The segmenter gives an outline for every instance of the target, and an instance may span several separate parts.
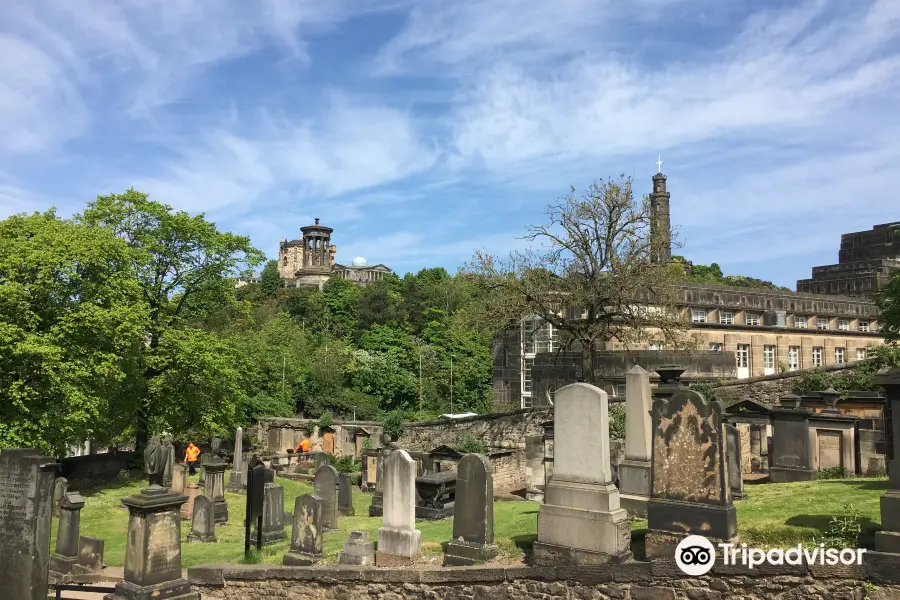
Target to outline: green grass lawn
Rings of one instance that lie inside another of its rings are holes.
[[[832,516],[845,514],[848,503],[859,512],[863,546],[872,546],[872,535],[880,526],[879,497],[887,488],[887,480],[862,478],[799,483],[754,485],[744,488],[749,497],[736,502],[739,534],[743,542],[753,545],[784,547],[810,541],[826,529]],[[146,484],[136,481],[112,484],[96,489],[80,490],[87,501],[81,515],[81,535],[105,539],[105,560],[109,566],[121,566],[124,560],[128,512],[118,507],[122,498],[138,492]],[[245,496],[226,493],[230,520],[226,526],[216,528],[217,544],[183,543],[183,563],[185,567],[213,563],[240,563],[243,558]],[[517,561],[528,554],[536,537],[538,503],[497,501],[494,510],[494,528],[496,541],[501,550],[501,560]],[[325,533],[325,562],[333,562],[351,530],[368,531],[374,540],[382,519],[367,517],[371,496],[354,489],[354,505],[357,516],[339,518],[340,531]],[[416,526],[422,531],[423,554],[438,557],[452,533],[452,519],[437,522],[419,521]],[[313,491],[307,483],[277,478],[276,482],[285,487],[285,509],[292,513],[296,496]],[[289,540],[263,547],[261,562],[280,563],[289,546]],[[633,521],[633,547],[636,558],[643,558],[643,536],[647,525],[646,521]],[[182,540],[189,534],[191,524],[186,520],[182,525]],[[290,537],[290,519],[285,533]],[[55,538],[56,523],[54,519],[53,532]]]

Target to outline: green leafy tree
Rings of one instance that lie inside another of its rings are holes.
[[[205,306],[210,310],[216,310],[234,298],[233,290],[218,284],[244,264],[252,269],[264,259],[262,253],[251,246],[249,238],[220,231],[201,214],[193,216],[148,198],[147,194],[130,189],[124,193],[101,196],[91,203],[78,219],[85,224],[108,229],[128,243],[130,271],[140,284],[143,300],[149,309],[149,321],[144,332],[146,344],[142,350],[144,391],[138,401],[134,416],[137,450],[145,447],[151,423],[178,432],[186,425],[181,419],[196,412],[187,405],[173,411],[173,403],[199,402],[204,408],[201,420],[205,426],[225,425],[233,418],[235,397],[222,388],[223,384],[236,382],[227,368],[218,374],[216,368],[226,368],[223,361],[207,361],[202,369],[196,369],[190,360],[222,349],[213,338],[184,333],[186,306],[202,296],[202,305],[194,305],[193,318]],[[191,395],[182,398],[180,384],[191,383]],[[190,374],[168,373],[172,370],[188,370]],[[211,407],[217,414],[212,414],[204,410]]]
[[[279,288],[284,288],[284,282],[280,275],[277,260],[269,260],[266,264],[261,274],[259,286],[261,293],[265,296],[274,296]]]
[[[900,271],[893,274],[885,287],[880,290],[876,297],[876,300],[880,310],[878,321],[880,330],[887,340],[896,341],[900,340]]]
[[[134,371],[150,315],[138,281],[129,267],[130,252],[126,243],[105,229],[89,227],[58,218],[52,210],[43,214],[17,215],[0,222],[0,447],[31,447],[62,454],[67,446],[90,438],[109,441],[117,427],[124,426],[122,397],[127,397],[128,374]]]

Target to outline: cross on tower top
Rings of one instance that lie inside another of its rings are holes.
[[[661,173],[661,165],[663,161],[661,161],[661,155],[658,155],[658,159],[657,163],[658,169],[658,173]]]

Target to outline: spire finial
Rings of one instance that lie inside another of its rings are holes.
[[[661,161],[661,155],[658,155],[658,159],[657,163],[658,169],[658,174],[661,174],[661,165],[663,161]]]

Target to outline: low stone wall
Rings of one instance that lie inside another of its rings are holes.
[[[67,478],[70,482],[74,481],[87,482],[102,482],[115,480],[121,470],[128,470],[129,452],[112,452],[64,458],[60,460],[60,476]]]
[[[773,404],[780,398],[787,394],[791,393],[797,378],[807,370],[802,370],[736,380],[724,380],[716,383],[716,397],[727,404],[747,398],[766,404]],[[847,371],[852,373],[855,369],[855,365],[849,364],[843,365],[832,365],[819,368],[818,371]]]
[[[606,599],[641,600],[725,600],[731,598],[757,599],[884,600],[900,597],[900,560],[890,557],[886,560],[869,561],[861,567],[811,565],[787,566],[763,566],[752,569],[717,565],[710,576],[691,578],[682,575],[671,561],[661,561],[578,567],[493,567],[410,569],[382,569],[370,567],[291,567],[256,565],[212,565],[189,568],[188,577],[193,588],[206,600],[265,600],[286,599],[323,600],[327,598],[346,600],[463,600],[547,600],[551,599],[578,600]]]
[[[502,413],[491,413],[458,419],[408,423],[404,434],[398,441],[402,447],[420,451],[429,451],[442,445],[452,446],[465,436],[470,436],[487,446],[488,450],[499,449],[515,449],[524,450],[526,436],[543,435],[543,423],[553,419],[552,409],[526,409]]]

